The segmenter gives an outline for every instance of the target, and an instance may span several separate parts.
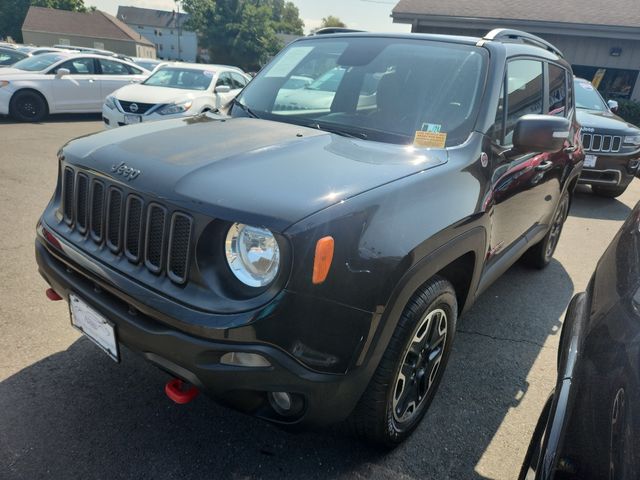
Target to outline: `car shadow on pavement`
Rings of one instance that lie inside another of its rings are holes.
[[[601,197],[592,193],[590,187],[583,185],[578,185],[575,191],[571,208],[569,214],[571,216],[590,219],[617,220],[625,220],[631,212],[631,208],[622,202],[614,198]]]
[[[79,113],[75,114],[55,114],[47,116],[42,122],[32,122],[32,124],[40,125],[54,123],[79,122],[90,122],[101,121],[102,117],[100,113]],[[19,124],[24,122],[19,122],[8,116],[0,116],[0,125],[5,124]]]
[[[458,326],[454,350],[440,389],[423,423],[406,443],[388,454],[364,445],[334,429],[309,433],[288,433],[266,423],[218,406],[204,395],[184,407],[175,405],[166,398],[162,389],[169,376],[124,349],[122,365],[117,365],[86,339],[78,339],[68,349],[41,360],[0,382],[0,479],[132,478],[179,479],[228,478],[452,478],[483,478],[476,468],[506,417],[527,395],[529,371],[543,349],[549,336],[558,336],[561,315],[573,293],[573,284],[561,264],[554,260],[547,270],[538,273],[516,264],[482,296]],[[539,414],[537,408],[526,421],[533,427]],[[523,458],[497,459],[519,465]]]

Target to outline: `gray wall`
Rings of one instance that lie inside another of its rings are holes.
[[[569,63],[576,65],[633,70],[640,70],[640,41],[610,38],[575,36],[571,36],[539,32],[529,29],[527,31],[546,39],[562,51]],[[422,25],[413,28],[413,32],[425,33],[448,34],[481,37],[488,33],[488,29],[466,28],[434,27]],[[640,76],[632,95],[633,99],[640,100]],[[612,47],[618,47],[622,49],[621,57],[614,57],[609,54]]]
[[[134,41],[127,41],[86,37],[63,34],[36,32],[23,30],[23,40],[25,44],[31,44],[41,46],[50,46],[63,43],[66,39],[70,45],[92,48],[101,48],[125,55],[134,56],[141,56],[155,58],[155,48],[149,45],[143,44],[138,44]]]

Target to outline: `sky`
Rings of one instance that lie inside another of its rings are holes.
[[[393,0],[292,0],[300,11],[300,16],[304,20],[306,33],[320,25],[322,18],[331,15],[339,17],[348,27],[378,32],[410,32],[410,24],[394,24],[390,17],[391,11],[397,2]],[[119,5],[172,10],[176,8],[173,0],[84,0],[85,5],[93,6],[115,16]]]

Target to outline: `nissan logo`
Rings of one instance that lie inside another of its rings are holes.
[[[138,106],[136,103],[131,103],[129,109],[130,111],[134,113],[137,112],[139,107]]]

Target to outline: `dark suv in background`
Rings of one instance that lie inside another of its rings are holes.
[[[175,401],[189,401],[181,382],[189,382],[225,404],[280,424],[320,425],[346,420],[362,438],[389,446],[397,445],[418,426],[443,376],[459,317],[489,285],[522,256],[533,267],[542,268],[550,262],[565,220],[583,160],[571,86],[573,73],[559,51],[547,42],[522,32],[496,29],[483,38],[425,35],[338,34],[308,37],[291,43],[244,89],[225,116],[209,114],[130,127],[77,139],[60,149],[58,186],[37,227],[36,256],[41,274],[51,286],[49,298],[70,300],[72,323],[117,361],[123,344],[177,378],[165,387]],[[322,88],[291,88],[291,77],[319,77],[334,72]]]
[[[598,195],[608,197],[617,197],[624,192],[635,176],[640,176],[640,128],[627,122],[615,114],[617,110],[617,102],[613,101],[605,102],[599,93],[590,82],[583,79],[576,78],[574,83],[578,120],[582,127],[582,141],[585,154],[584,166],[580,179],[580,183],[591,185],[593,192]]]

